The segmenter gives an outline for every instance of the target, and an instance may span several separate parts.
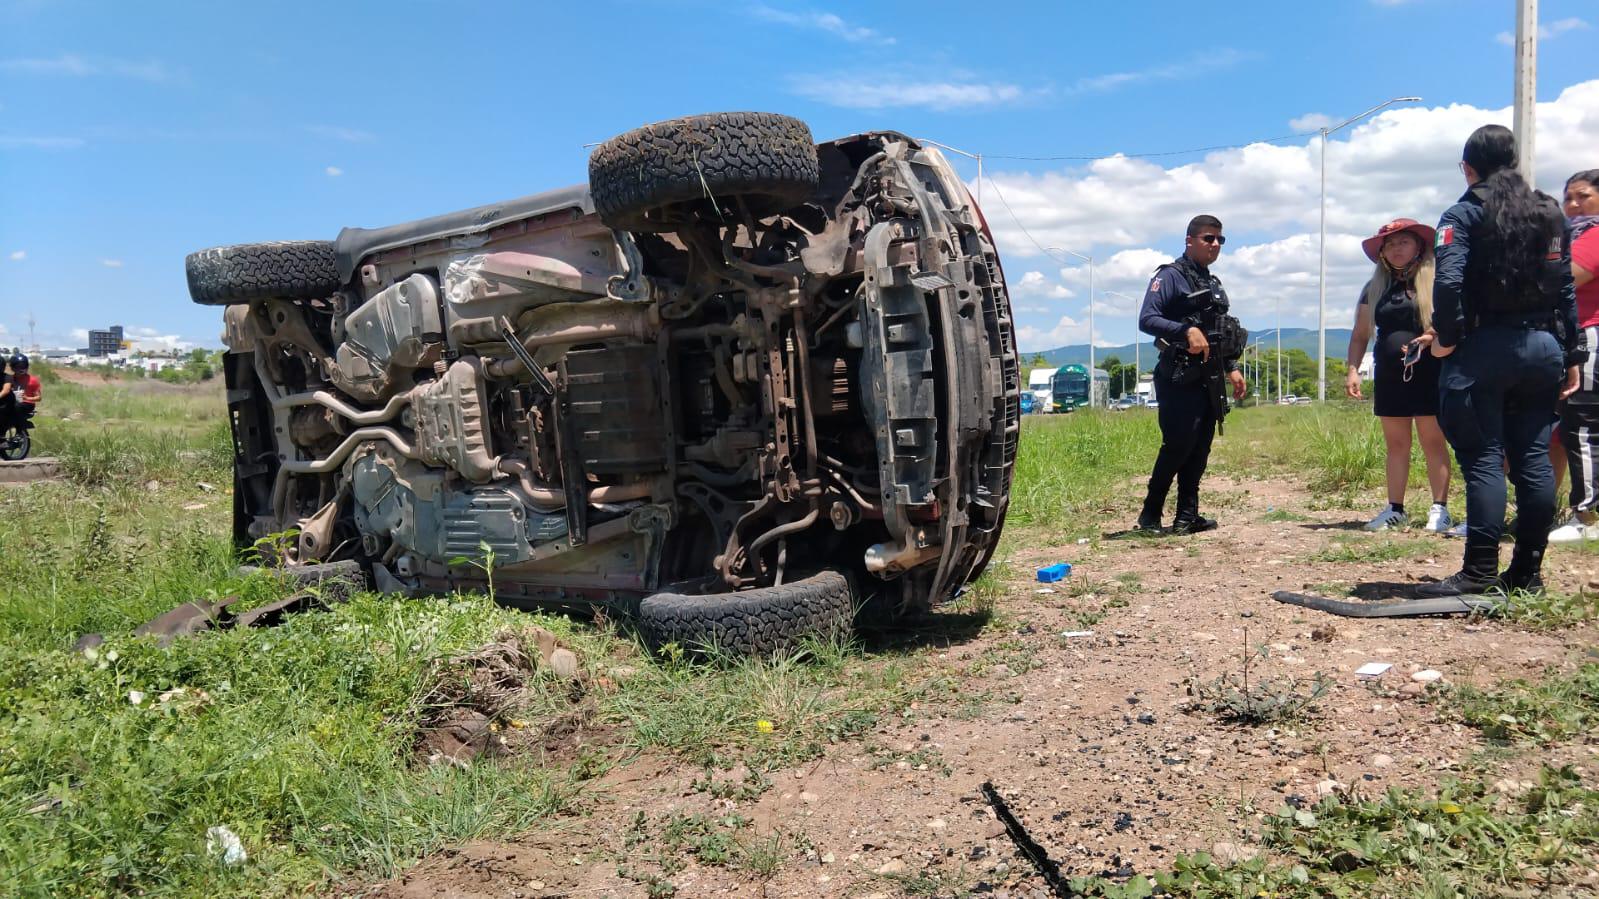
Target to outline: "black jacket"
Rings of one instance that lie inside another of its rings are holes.
[[[1435,240],[1436,268],[1433,319],[1439,345],[1454,346],[1475,326],[1478,315],[1516,308],[1520,299],[1500,295],[1501,288],[1483,276],[1484,261],[1480,257],[1489,224],[1484,217],[1485,185],[1480,182],[1472,187],[1442,216]],[[1550,247],[1543,279],[1551,325],[1565,352],[1567,366],[1575,364],[1579,354],[1574,282],[1571,273],[1569,225],[1551,200],[1548,213],[1560,222],[1558,245]],[[1479,258],[1471,258],[1475,247]]]

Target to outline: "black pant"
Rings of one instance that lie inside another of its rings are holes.
[[[1199,517],[1199,485],[1206,468],[1216,428],[1216,414],[1205,383],[1178,384],[1169,379],[1156,376],[1155,383],[1159,423],[1162,434],[1162,444],[1149,481],[1141,519],[1152,522],[1160,520],[1173,479],[1177,479],[1176,521],[1191,521]]]
[[[1466,483],[1467,531],[1463,572],[1482,581],[1498,575],[1499,542],[1503,533],[1507,498],[1504,467],[1508,461],[1509,479],[1516,489],[1517,524],[1510,572],[1522,578],[1538,573],[1554,514],[1554,480],[1548,449],[1559,385],[1564,371],[1561,350],[1552,333],[1524,328],[1481,327],[1465,336],[1454,353],[1445,359],[1441,374],[1439,424],[1454,450]]]
[[[1560,435],[1567,457],[1570,482],[1570,504],[1573,512],[1588,513],[1599,511],[1599,392],[1580,391],[1563,404],[1560,415]]]

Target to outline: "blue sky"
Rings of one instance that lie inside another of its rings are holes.
[[[1174,254],[1184,216],[1144,232],[1111,218],[1051,232],[1049,184],[1093,188],[1096,168],[1088,161],[1005,160],[994,157],[1131,154],[1230,144],[1294,133],[1307,115],[1348,116],[1394,95],[1420,94],[1428,108],[1504,108],[1511,100],[1511,52],[1495,35],[1513,28],[1510,0],[1342,0],[1332,3],[1022,3],[742,4],[699,2],[488,3],[102,3],[37,1],[0,4],[0,324],[15,341],[34,314],[41,344],[77,344],[73,331],[112,323],[215,346],[219,314],[188,303],[182,257],[203,246],[257,240],[329,237],[343,225],[378,226],[582,181],[588,144],[647,121],[725,108],[780,111],[807,119],[818,138],[889,127],[985,153],[985,171],[1016,209],[1015,219],[985,193],[1013,284],[1037,270],[1038,296],[1016,300],[1035,343],[1080,326],[1086,294],[1073,271],[1041,254],[1022,230],[1101,258],[1128,252],[1125,279],[1108,268],[1102,286],[1135,291],[1149,253]],[[1594,71],[1599,3],[1543,0],[1539,100],[1552,103]],[[1137,215],[1142,176],[1154,191],[1198,183],[1199,201],[1249,208],[1189,177],[1224,158],[1192,154],[1157,158],[1120,173],[1118,209]],[[1230,222],[1231,249],[1282,245],[1304,235],[1302,215],[1272,223]],[[1109,303],[1095,337],[1125,343],[1133,325]],[[1599,166],[1599,115],[1568,114],[1567,146],[1592,127]],[[1349,210],[1351,235],[1380,208]],[[1452,167],[1438,173],[1437,196],[1455,189]],[[1283,323],[1307,324],[1299,302]],[[1304,151],[1311,137],[1280,145]],[[1434,218],[1441,208],[1405,213]]]

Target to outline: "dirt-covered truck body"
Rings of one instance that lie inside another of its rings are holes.
[[[200,251],[187,260],[194,301],[225,306],[226,375],[236,452],[234,535],[239,545],[265,547],[287,566],[357,559],[381,589],[435,593],[493,585],[496,598],[511,605],[633,608],[653,637],[761,652],[848,626],[850,615],[871,598],[892,611],[917,610],[951,597],[987,564],[1003,525],[1017,440],[1019,376],[1009,302],[992,238],[966,188],[938,151],[897,133],[866,133],[816,145],[803,123],[781,116],[749,113],[689,117],[628,132],[594,150],[588,184],[381,229],[345,229],[335,240],[251,244]]]

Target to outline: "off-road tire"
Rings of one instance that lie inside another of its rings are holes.
[[[186,260],[186,274],[192,301],[202,305],[226,305],[271,298],[312,300],[325,298],[335,293],[340,287],[333,242],[320,240],[271,242],[216,247],[189,254]]]
[[[818,154],[808,125],[797,119],[777,114],[746,112],[689,116],[653,124],[616,136],[597,147],[589,159],[589,187],[599,218],[611,227],[635,230],[662,230],[658,220],[653,223],[649,214],[677,204],[708,200],[725,207],[734,198],[740,199],[753,216],[762,217],[795,206],[816,192],[819,181]]]
[[[638,626],[653,651],[672,643],[694,653],[716,652],[739,656],[766,656],[795,649],[808,637],[831,638],[848,634],[853,621],[855,593],[848,577],[837,570],[824,570],[806,578],[783,585],[724,594],[696,595],[658,593],[645,598],[640,604]]]

